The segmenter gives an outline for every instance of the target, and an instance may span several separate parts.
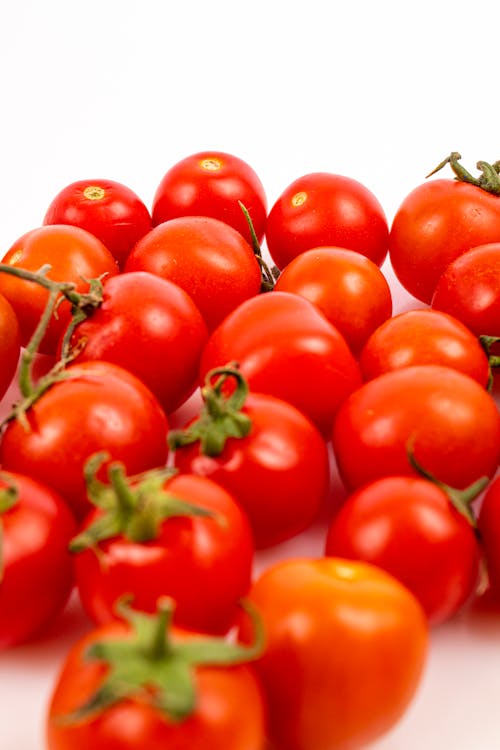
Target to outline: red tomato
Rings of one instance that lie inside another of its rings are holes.
[[[292,404],[301,411],[325,434],[329,434],[335,413],[342,402],[361,382],[359,368],[343,337],[312,303],[297,294],[273,291],[247,300],[232,312],[210,336],[202,357],[200,373],[204,376],[212,369],[233,361],[238,363],[251,391],[273,395]]]
[[[248,520],[233,498],[224,488],[207,478],[185,474],[168,479],[158,489],[152,489],[145,474],[141,484],[130,482],[130,506],[125,520],[117,492],[113,508],[107,500],[107,513],[98,507],[87,517],[81,528],[83,535],[91,531],[94,523],[102,524],[104,515],[113,522],[112,527],[117,530],[98,543],[97,548],[88,547],[75,556],[75,575],[81,601],[89,616],[100,625],[115,618],[115,602],[125,594],[132,594],[134,606],[143,611],[155,612],[160,596],[168,596],[176,601],[175,619],[178,625],[207,632],[226,632],[234,618],[237,605],[250,586],[254,547]],[[160,515],[169,497],[172,501],[174,516]],[[189,515],[188,503],[211,515]],[[147,495],[150,509],[141,506],[142,498]],[[156,511],[162,519],[157,526],[155,519]]]
[[[500,336],[500,242],[473,247],[448,265],[438,280],[432,300],[432,308],[444,311],[454,316],[458,319],[477,335]]]
[[[54,197],[47,210],[43,221],[43,225],[68,224],[83,228],[99,238],[115,258],[119,265],[122,266],[128,254],[137,241],[152,228],[152,220],[150,214],[142,200],[128,187],[115,181],[103,179],[81,180],[72,183],[64,188]]]
[[[112,460],[122,461],[128,473],[135,474],[164,464],[167,456],[167,419],[157,400],[145,385],[131,373],[111,363],[93,361],[69,366],[66,370],[66,378],[52,385],[27,411],[28,429],[17,418],[8,423],[0,443],[0,464],[5,470],[24,473],[43,482],[61,494],[79,519],[90,509],[83,473],[84,465],[89,456],[98,451],[108,451]]]
[[[0,480],[0,649],[20,644],[38,636],[42,630],[52,623],[65,606],[73,584],[72,560],[68,550],[69,541],[76,532],[76,524],[64,501],[52,489],[24,475],[3,471]],[[9,486],[17,493],[17,500],[11,504],[6,493]]]
[[[486,388],[489,378],[489,370],[488,357],[479,340],[469,329],[452,316],[432,310],[409,310],[393,317],[386,321],[372,333],[361,352],[359,361],[363,377],[367,381],[387,372],[409,366],[431,364],[448,366],[470,376]]]
[[[392,314],[392,299],[389,285],[379,267],[368,258],[355,251],[336,247],[318,247],[301,253],[284,268],[275,285],[275,290],[293,292],[307,298],[316,305],[345,338],[353,353],[357,354],[370,334]]]
[[[199,216],[188,216],[170,220],[159,225],[141,239],[130,254],[125,265],[124,271],[147,271],[177,284],[190,295],[202,314],[209,330],[215,328],[225,316],[243,301],[259,293],[261,282],[260,267],[251,247],[241,234],[230,226],[214,218]]]
[[[389,253],[391,264],[397,277],[405,289],[416,298],[426,303],[430,303],[440,276],[449,264],[466,251],[475,246],[500,240],[500,197],[474,184],[453,179],[434,179],[415,188],[403,201],[396,212],[390,232]]]
[[[37,272],[46,263],[52,268],[47,274],[48,279],[73,283],[77,292],[88,291],[88,280],[105,275],[109,277],[119,272],[114,258],[101,241],[84,229],[67,225],[55,225],[41,227],[28,232],[18,239],[5,255],[2,262],[11,266]],[[11,304],[18,319],[22,345],[26,346],[35,330],[48,301],[48,293],[46,289],[32,281],[21,280],[5,272],[0,272],[0,293],[4,295]],[[40,346],[40,352],[46,354],[54,354],[61,334],[70,321],[70,303],[64,299],[57,309],[57,316],[53,316]]]
[[[228,420],[228,404],[223,397],[218,399],[213,387],[208,395],[205,384],[205,408],[199,418],[188,423],[183,430],[169,434],[169,440],[174,439],[175,453],[172,461],[180,470],[211,478],[231,492],[246,512],[251,521],[256,547],[266,547],[283,541],[306,529],[317,516],[329,489],[329,462],[326,444],[317,428],[300,412],[290,404],[269,395],[251,393],[236,414],[236,419],[248,419],[248,433],[242,437],[236,437],[232,431],[224,432],[225,424]],[[224,434],[224,444],[214,451],[208,449],[204,442],[214,430]],[[192,433],[194,441],[190,445],[185,442]],[[196,438],[198,426],[203,429],[200,438]],[[217,405],[210,409],[215,397]]]
[[[266,710],[261,689],[251,664],[244,663],[244,652],[233,656],[233,665],[227,655],[224,663],[221,655],[231,654],[231,644],[212,638],[208,640],[198,633],[188,635],[180,631],[169,633],[161,619],[157,624],[136,613],[133,621],[110,623],[85,635],[71,648],[56,681],[47,714],[47,750],[121,750],[166,748],[216,750],[260,750],[264,747]]]
[[[339,410],[333,429],[333,446],[340,474],[346,487],[351,490],[383,476],[394,475],[413,476],[415,472],[408,460],[408,449],[412,444],[416,461],[435,477],[450,486],[463,489],[482,476],[493,476],[498,466],[500,457],[500,415],[493,397],[473,379],[451,368],[438,365],[416,365],[386,373],[366,383],[348,397]]]
[[[425,616],[415,597],[398,581],[380,568],[364,563],[332,558],[317,559],[291,559],[272,565],[256,580],[250,596],[261,615],[267,637],[266,650],[256,665],[263,684],[269,707],[270,737],[274,747],[290,750],[325,750],[362,748],[391,728],[405,712],[419,684],[427,654],[427,625]]]
[[[183,403],[195,389],[202,350],[207,338],[207,330],[200,312],[186,292],[173,283],[147,272],[132,272],[121,274],[103,282],[103,303],[84,321],[77,325],[70,340],[71,346],[76,346],[80,340],[85,344],[74,361],[105,360],[124,367],[142,380],[157,397],[166,413],[170,413]]]
[[[0,373],[0,399],[5,395],[11,383],[16,371],[21,351],[20,335],[19,326],[16,315],[11,305],[4,296],[0,293],[0,360],[1,364]]]
[[[485,556],[488,582],[490,591],[497,600],[500,596],[500,476],[497,476],[488,487],[483,497],[478,516],[478,526],[482,548]]]
[[[154,197],[152,212],[154,225],[181,216],[209,216],[220,220],[236,229],[251,243],[251,236],[247,222],[238,202],[242,202],[248,211],[258,240],[263,240],[267,211],[267,200],[263,185],[255,172],[246,162],[235,156],[217,151],[204,151],[186,157],[171,167],[166,173],[159,184]]]
[[[364,185],[350,178],[334,174],[320,172],[306,175],[297,179],[287,187],[274,204],[268,216],[266,228],[267,245],[272,258],[281,270],[294,258],[304,251],[321,246],[339,246],[359,252],[380,266],[386,257],[388,245],[388,225],[384,212],[377,198]]]
[[[366,484],[348,497],[331,523],[327,534],[326,555],[360,560],[374,564],[394,575],[417,597],[432,625],[440,623],[452,617],[473,595],[479,576],[480,551],[471,522],[453,506],[444,490],[429,480],[410,477],[390,476]]]

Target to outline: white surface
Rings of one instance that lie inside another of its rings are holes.
[[[206,148],[225,150],[248,160],[264,182],[270,205],[293,179],[311,171],[333,171],[362,181],[378,196],[390,219],[402,199],[451,150],[461,150],[464,165],[473,170],[477,159],[492,161],[500,157],[495,46],[496,3],[419,2],[411,5],[390,0],[341,2],[320,0],[241,3],[233,2],[90,0],[80,4],[59,0],[20,0],[0,5],[0,252],[2,256],[18,236],[40,224],[51,198],[65,185],[80,178],[105,177],[123,182],[136,191],[148,205],[165,170],[182,157]],[[497,709],[500,690],[500,613],[466,612],[433,633],[428,667],[419,694],[399,726],[374,747],[378,750],[497,750],[500,746],[500,722]],[[68,646],[88,625],[74,600],[51,634],[40,642],[0,654],[0,747],[4,750],[43,750],[42,722],[51,685]],[[322,537],[313,531],[261,558],[259,566],[283,554],[321,553]],[[397,290],[398,305],[413,304]]]

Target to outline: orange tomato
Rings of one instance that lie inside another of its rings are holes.
[[[272,565],[254,583],[250,597],[260,612],[267,636],[265,653],[256,664],[268,700],[270,721],[270,740],[277,748],[289,750],[355,750],[385,733],[397,722],[409,705],[419,684],[426,660],[428,633],[424,612],[410,591],[389,574],[370,564],[336,558],[308,559],[288,559]]]

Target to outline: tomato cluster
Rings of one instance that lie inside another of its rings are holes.
[[[378,199],[357,180],[324,172],[305,175],[286,188],[269,210],[263,184],[248,164],[228,153],[206,151],[191,155],[171,167],[158,185],[151,209],[126,185],[103,179],[74,182],[52,199],[41,226],[24,233],[4,255],[0,268],[0,394],[4,419],[0,440],[0,649],[35,639],[59,617],[72,592],[95,626],[68,653],[47,710],[47,750],[176,747],[211,750],[343,750],[361,748],[391,729],[410,705],[425,669],[430,629],[449,619],[485,590],[500,599],[500,415],[495,394],[495,369],[500,363],[500,166],[481,163],[482,175],[473,179],[454,153],[447,159],[458,179],[430,179],[404,199],[390,226]],[[322,549],[288,559],[279,546],[313,527],[321,530]],[[387,259],[414,302],[414,308],[394,315],[391,290],[382,267]],[[263,565],[263,550],[275,552],[279,560]]]

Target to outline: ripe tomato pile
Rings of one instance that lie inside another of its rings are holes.
[[[482,595],[500,599],[500,418],[495,370],[500,364],[500,165],[478,162],[479,177],[472,177],[454,152],[437,169],[452,168],[451,177],[431,177],[403,199],[390,225],[377,196],[353,178],[318,171],[298,178],[269,206],[262,181],[248,164],[231,154],[206,151],[172,164],[158,186],[150,209],[129,187],[110,180],[79,180],[52,197],[40,227],[27,231],[4,254],[0,266],[0,406],[4,420],[0,437],[0,649],[38,639],[58,619],[72,594],[94,625],[68,652],[46,709],[46,750],[123,750],[163,747],[217,750],[356,750],[389,731],[410,706],[425,671],[430,632]],[[323,549],[262,565],[263,555],[314,527],[321,530]],[[394,315],[391,289],[381,267],[387,261],[416,305]]]

